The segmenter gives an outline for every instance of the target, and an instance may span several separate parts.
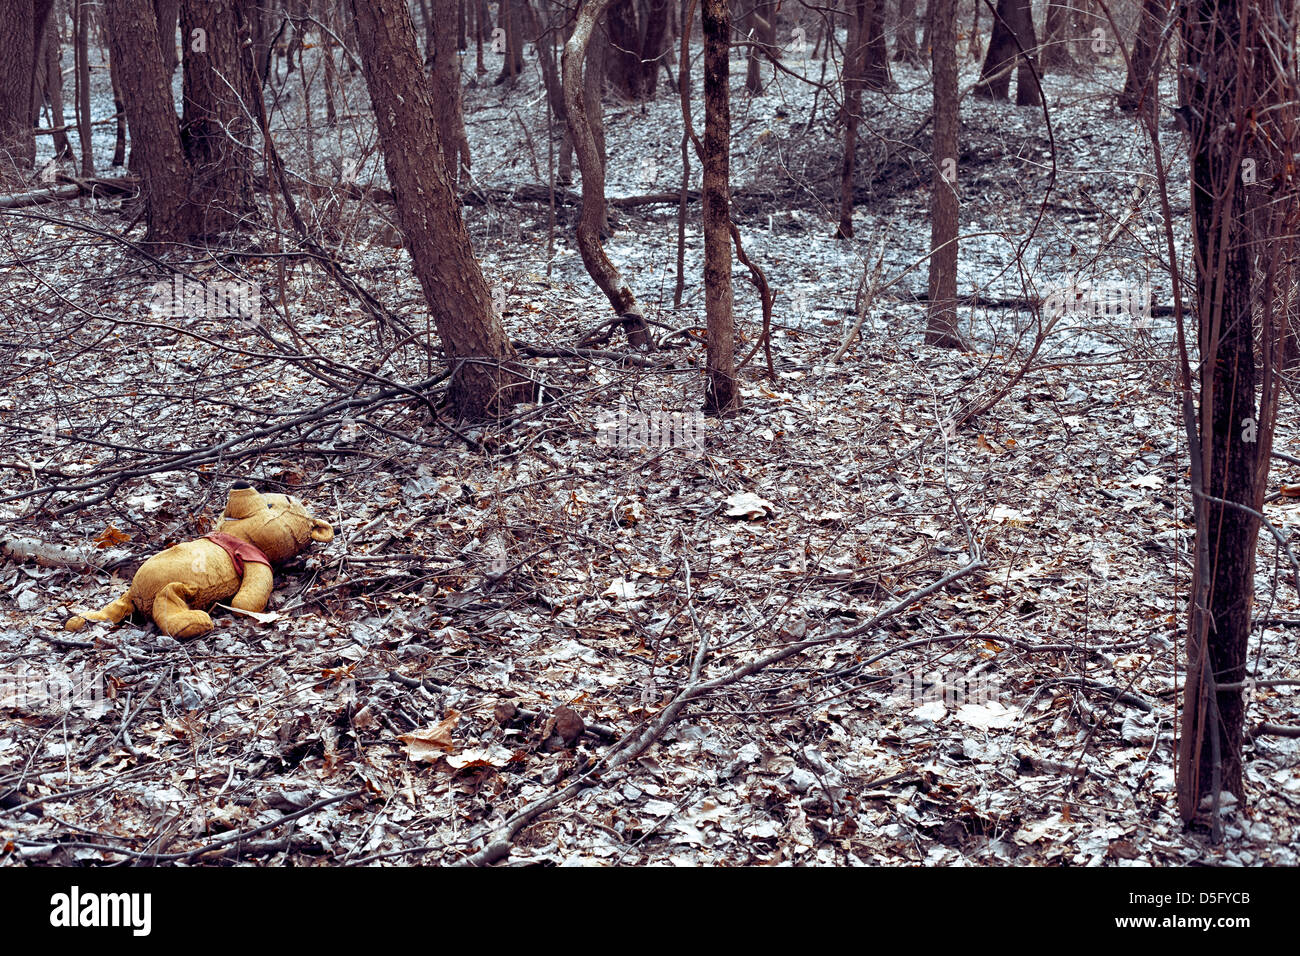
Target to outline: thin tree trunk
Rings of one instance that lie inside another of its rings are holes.
[[[731,241],[729,207],[729,138],[730,134],[729,81],[730,18],[727,0],[703,0],[705,126],[703,168],[703,224],[705,261],[704,276],[707,334],[705,413],[724,417],[733,414],[741,407],[741,397],[735,371],[733,297],[731,277]]]
[[[30,120],[36,125],[41,110],[46,101],[46,80],[47,60],[46,53],[48,37],[53,33],[57,41],[57,26],[53,26],[52,3],[46,4],[41,0],[34,10],[33,38],[34,42],[33,55],[33,72],[30,90]]]
[[[1143,0],[1139,15],[1138,27],[1125,84],[1117,100],[1118,107],[1122,110],[1155,109],[1159,79],[1158,48],[1166,14],[1165,0]]]
[[[888,89],[893,85],[889,70],[889,54],[884,29],[884,10],[885,0],[867,0],[867,13],[865,21],[865,45],[861,70],[862,82],[865,88],[879,91]]]
[[[606,16],[610,46],[605,75],[613,90],[626,99],[635,101],[641,99],[643,74],[640,57],[641,36],[636,13],[636,0],[611,0]]]
[[[849,14],[849,24],[844,56],[843,76],[844,96],[843,116],[844,136],[841,166],[840,219],[835,236],[839,239],[852,239],[854,234],[853,220],[856,147],[861,110],[863,64],[866,54],[866,29],[872,0],[846,0]]]
[[[1031,59],[1036,46],[1030,9],[1030,0],[998,0],[988,51],[981,72],[981,78],[974,90],[975,95],[993,99],[1008,99],[1011,73],[1018,65],[1017,84],[1017,105],[1036,105],[1039,100],[1037,86],[1033,81]]]
[[[251,9],[251,0],[183,0],[180,15],[181,34],[187,38],[182,79],[184,146],[192,177],[191,197],[204,208],[198,235],[213,235],[233,229],[251,209],[254,155],[248,145],[254,141],[256,128],[251,115],[254,91],[250,90],[241,63],[238,5]]]
[[[978,0],[973,4],[974,8],[967,50],[968,57],[973,60],[978,60],[982,54],[983,50],[979,29],[980,17],[983,4],[983,0]]]
[[[1015,30],[1023,51],[1018,58],[1016,100],[1017,106],[1037,106],[1041,104],[1041,97],[1035,77],[1037,62],[1037,41],[1032,16],[1032,0],[1018,0]]]
[[[927,345],[964,349],[958,328],[956,306],[958,250],[958,227],[957,160],[959,153],[959,111],[956,50],[956,0],[929,0],[931,18],[934,124],[932,151],[931,240],[928,291],[929,304],[926,335]]]
[[[466,0],[471,6],[474,23],[476,58],[476,76],[484,76],[487,71],[484,58],[484,48],[487,13],[486,0]]]
[[[459,57],[455,49],[454,16],[456,0],[432,0],[428,37],[428,60],[435,103],[439,104],[438,119],[439,140],[443,150],[443,160],[453,186],[459,182],[462,170],[469,171],[471,158],[463,117]],[[526,0],[515,0],[520,4]]]
[[[61,68],[61,39],[57,18],[51,18],[47,31],[44,47],[45,65],[45,97],[49,102],[53,119],[55,156],[61,158],[72,156],[72,150],[65,128],[66,120],[64,114],[65,108],[63,98],[63,78]]]
[[[916,34],[918,0],[899,0],[899,18],[895,33],[894,60],[915,65],[921,64],[922,60]]]
[[[95,176],[95,166],[93,153],[92,124],[90,105],[88,51],[90,27],[90,0],[76,0],[77,23],[74,47],[75,67],[76,118],[81,156],[81,174],[85,179]]]
[[[120,168],[126,161],[127,123],[125,106],[120,75],[120,67],[115,57],[109,54],[110,75],[115,111],[115,145],[111,166]],[[79,97],[79,87],[75,86],[78,81],[74,55],[74,97]],[[78,105],[76,110],[79,123],[81,112]],[[89,141],[88,134],[85,140]],[[76,40],[74,32],[74,45]]]
[[[591,97],[588,81],[594,73],[597,85],[602,74],[593,63],[586,63],[585,77],[583,67],[597,22],[611,0],[584,0],[579,9],[572,34],[566,44],[562,58],[562,69],[566,116],[581,172],[582,202],[577,231],[578,246],[588,272],[604,293],[621,319],[624,331],[633,347],[641,349],[654,347],[643,314],[630,286],[605,253],[600,238],[605,216],[605,177],[603,143],[597,141],[597,132],[588,111],[588,105],[594,98],[597,117],[599,113],[599,96]]]
[[[531,396],[531,390],[514,371],[515,354],[501,322],[493,310],[491,293],[473,254],[457,198],[441,158],[434,104],[422,67],[413,26],[404,0],[351,0],[364,72],[404,239],[452,371],[452,400],[458,411],[467,418],[493,414]]]
[[[1044,43],[1040,58],[1044,70],[1063,72],[1075,70],[1079,67],[1069,50],[1070,10],[1068,0],[1048,0],[1044,36]]]
[[[524,0],[499,0],[498,26],[505,29],[505,47],[502,69],[495,83],[513,83],[522,71],[522,35],[518,6]]]
[[[132,154],[137,158],[147,209],[148,238],[156,242],[185,241],[197,233],[200,211],[189,201],[190,173],[180,141],[179,129],[169,82],[164,70],[154,10],[148,0],[105,0],[112,57],[117,60],[132,143]]]
[[[1199,461],[1193,463],[1192,488],[1203,482],[1206,495],[1260,510],[1264,488],[1257,423],[1269,413],[1255,408],[1254,310],[1252,301],[1251,234],[1241,173],[1241,158],[1270,154],[1254,123],[1227,138],[1222,134],[1250,110],[1266,108],[1251,78],[1256,15],[1248,27],[1241,20],[1249,5],[1241,0],[1193,0],[1181,29],[1188,106],[1194,112],[1189,131],[1200,356]],[[1194,819],[1202,798],[1226,790],[1243,800],[1242,740],[1245,711],[1242,689],[1251,626],[1258,519],[1247,511],[1197,499],[1197,542],[1188,635],[1187,673],[1179,753],[1178,802],[1183,820]],[[1218,690],[1220,684],[1238,684],[1237,689]]]
[[[760,94],[763,88],[761,69],[763,62],[775,53],[775,4],[770,0],[754,0],[746,19],[751,43],[747,57],[746,90],[752,95]]]
[[[597,30],[592,35],[588,43],[585,68],[583,74],[584,103],[587,111],[586,119],[594,140],[602,174],[602,185],[599,196],[601,208],[599,219],[601,236],[606,237],[608,233],[606,203],[603,184],[603,178],[607,165],[606,141],[603,118],[603,103],[607,65],[611,52],[611,45],[608,37],[604,31]]]
[[[670,13],[670,3],[666,0],[648,0],[643,26],[641,42],[641,94],[643,99],[654,99],[658,88],[658,72],[664,62],[669,45],[668,40]]]
[[[334,54],[335,40],[326,27],[334,23],[333,13],[334,7],[332,2],[327,4],[323,13],[319,44],[324,65],[324,90],[326,106],[327,124],[331,128],[336,126],[338,120],[335,99],[338,80]]]
[[[536,47],[543,80],[552,114],[558,122],[561,135],[556,182],[567,186],[572,180],[572,162],[573,150],[568,130],[562,82],[560,78],[554,44],[557,31],[555,27],[554,6],[551,0],[539,0],[544,16],[531,8]],[[562,42],[566,38],[561,35]]]

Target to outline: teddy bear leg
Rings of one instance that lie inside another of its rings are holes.
[[[209,615],[205,611],[191,609],[187,602],[197,596],[197,589],[192,586],[174,582],[164,587],[154,598],[152,613],[155,621],[162,632],[178,639],[188,639],[210,631],[214,626]]]
[[[65,629],[71,631],[77,631],[84,627],[88,621],[107,621],[115,624],[119,623],[134,612],[134,605],[128,592],[98,611],[90,611],[71,617],[65,624]]]

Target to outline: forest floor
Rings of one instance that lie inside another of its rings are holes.
[[[584,354],[526,361],[551,398],[492,425],[454,425],[400,389],[436,376],[441,361],[408,256],[393,239],[391,207],[344,185],[385,186],[362,81],[343,72],[339,126],[326,128],[317,72],[309,125],[296,73],[276,104],[277,143],[297,177],[332,186],[303,203],[305,217],[348,270],[412,331],[379,325],[289,240],[282,209],[261,198],[265,222],[225,245],[154,259],[113,238],[135,215],[116,198],[40,205],[4,215],[0,507],[4,537],[72,546],[94,570],[28,561],[0,566],[0,857],[1,862],[450,863],[476,851],[516,813],[561,795],[514,834],[510,862],[553,864],[1300,864],[1300,740],[1253,734],[1246,751],[1247,805],[1221,808],[1222,841],[1180,823],[1172,791],[1191,527],[1163,228],[1150,141],[1112,101],[1123,74],[1109,61],[1088,74],[1046,77],[1050,131],[1042,110],[966,98],[962,107],[960,317],[969,352],[924,345],[930,96],[924,71],[894,64],[897,91],[866,96],[855,241],[832,240],[840,147],[828,97],[784,76],[751,98],[734,67],[733,182],[744,245],[777,293],[769,375],[761,350],[743,370],[745,410],[732,420],[701,419],[703,295],[698,203],[689,208],[683,305],[674,309],[676,207],[616,204],[609,251],[665,334],[664,350],[627,357],[619,340]],[[486,76],[465,91],[475,190],[465,218],[513,339],[538,349],[566,350],[610,315],[571,243],[573,205],[561,204],[551,252],[548,204],[501,201],[503,190],[547,181],[546,104],[531,73],[510,89]],[[299,495],[337,536],[278,574],[269,617],[220,614],[210,635],[181,644],[143,621],[67,634],[61,622],[122,592],[143,556],[211,529],[233,479]],[[680,104],[667,87],[648,106],[606,104],[611,199],[680,188]],[[1290,678],[1300,610],[1287,559],[1262,535],[1251,677]],[[149,307],[179,269],[182,283],[248,281],[261,291],[254,322],[215,316],[158,317]],[[1185,144],[1160,122],[1176,237],[1188,234]],[[1294,686],[1251,691],[1247,725],[1297,723]],[[748,355],[761,333],[758,300],[737,266],[738,355]],[[1285,534],[1300,525],[1300,500],[1272,494],[1265,514]],[[1153,314],[1094,306],[1106,291],[1151,293]],[[1083,307],[1045,325],[1044,298],[1084,288]],[[834,361],[878,262],[881,274],[857,339]],[[1296,452],[1295,390],[1286,393],[1276,450]],[[1297,465],[1280,461],[1270,485],[1296,482]],[[786,63],[816,78],[822,61],[790,56]]]

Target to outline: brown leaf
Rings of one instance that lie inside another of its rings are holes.
[[[436,763],[445,753],[454,752],[455,746],[450,733],[458,721],[460,715],[458,711],[449,710],[446,718],[434,725],[407,733],[399,736],[399,740],[406,744],[408,757],[411,761]]]
[[[567,746],[572,746],[582,735],[585,731],[585,723],[575,710],[565,706],[560,706],[555,709],[555,731],[561,738]]]
[[[94,539],[95,546],[101,549],[109,548],[114,546],[131,540],[131,535],[125,533],[120,531],[114,526],[110,524],[105,529],[99,536]]]
[[[1114,840],[1109,845],[1107,855],[1113,859],[1119,859],[1132,860],[1139,858],[1139,852],[1129,840]]]

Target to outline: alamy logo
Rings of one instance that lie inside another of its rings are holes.
[[[149,936],[151,931],[151,893],[81,893],[78,886],[73,885],[68,893],[56,893],[51,898],[50,925],[56,927],[72,928],[85,927],[131,927],[134,936]]]
[[[659,409],[644,411],[629,408],[621,399],[617,410],[605,409],[598,414],[595,424],[598,444],[622,450],[682,448],[690,454],[701,455],[704,451],[704,417],[702,411],[676,412]]]
[[[97,718],[107,713],[109,706],[103,675],[84,668],[73,670],[57,664],[44,668],[24,664],[12,669],[0,670],[0,708],[35,714],[64,714],[75,708],[82,710],[86,716]]]
[[[1061,289],[1054,290],[1043,300],[1042,311],[1044,318],[1053,319],[1069,314],[1078,314],[1094,316],[1127,315],[1150,321],[1151,313],[1151,291],[1149,285],[1139,284],[1128,286],[1108,286],[1086,282],[1074,283]]]
[[[256,284],[236,281],[226,282],[201,282],[187,280],[177,274],[171,283],[159,282],[152,287],[150,310],[156,317],[232,318],[251,328],[256,326],[260,315],[260,289]]]

